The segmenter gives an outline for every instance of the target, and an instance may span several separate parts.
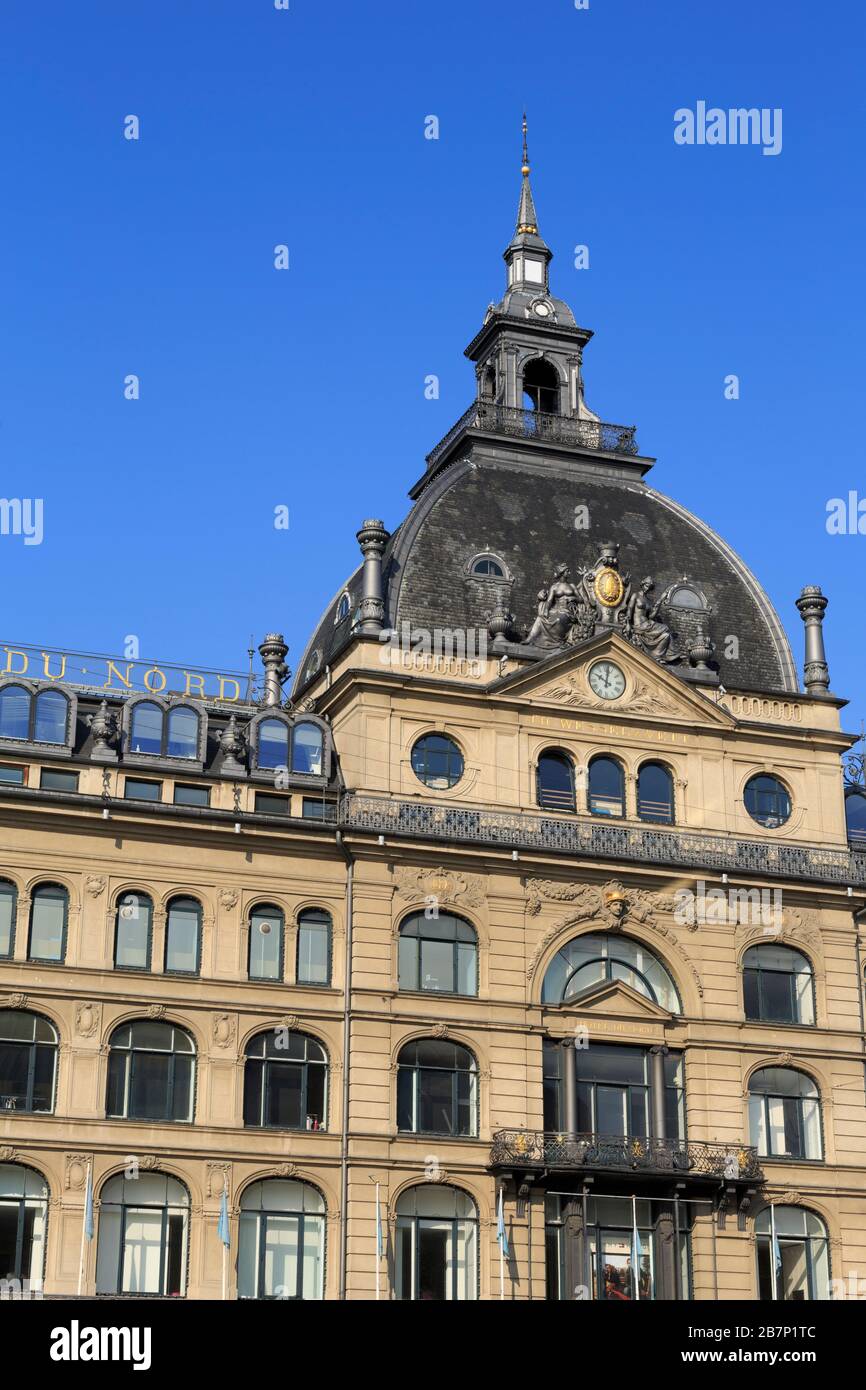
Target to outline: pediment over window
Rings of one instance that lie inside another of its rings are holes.
[[[557,1013],[576,1011],[583,1015],[599,1014],[605,1018],[637,1019],[658,1022],[669,1022],[675,1017],[672,1013],[645,997],[622,981],[603,981],[590,987],[561,1006],[555,1006]]]

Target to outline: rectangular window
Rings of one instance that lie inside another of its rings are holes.
[[[333,821],[335,817],[335,803],[327,802],[315,798],[305,797],[302,800],[302,814],[304,818],[328,821]]]
[[[174,804],[180,805],[208,807],[210,798],[210,788],[206,786],[175,784],[174,791]]]
[[[297,983],[328,986],[330,980],[330,925],[326,922],[308,922],[300,921],[298,936]]]
[[[31,925],[29,949],[29,959],[34,960],[42,960],[50,962],[61,962],[64,958],[66,902],[65,895],[41,894],[34,898],[31,911]]]
[[[14,939],[16,900],[16,895],[13,885],[7,882],[0,882],[0,957],[8,957],[12,955]]]
[[[15,785],[24,785],[26,780],[25,774],[26,768],[19,765],[8,765],[4,764],[0,766],[0,783],[7,783]]]
[[[69,792],[76,792],[78,788],[79,773],[71,770],[43,768],[40,777],[40,788],[51,790]]]
[[[144,801],[157,802],[161,800],[162,782],[156,782],[127,778],[125,784],[125,798]]]
[[[199,918],[197,909],[172,906],[169,912],[166,934],[165,963],[165,971],[170,972],[197,974],[199,966],[198,956],[199,934]]]
[[[290,798],[268,793],[256,792],[255,797],[255,811],[260,814],[275,815],[288,815],[290,811]]]

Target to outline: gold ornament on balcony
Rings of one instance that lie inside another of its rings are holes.
[[[644,1157],[644,1148],[638,1139],[633,1140],[631,1148],[632,1156],[637,1159]]]
[[[528,1142],[526,1136],[522,1134],[518,1134],[515,1139],[514,1144],[514,1149],[517,1154],[525,1154],[528,1148]]]

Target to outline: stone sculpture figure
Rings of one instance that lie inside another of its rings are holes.
[[[540,591],[536,618],[526,640],[528,644],[545,649],[556,649],[566,644],[572,627],[579,614],[580,604],[579,590],[569,579],[570,572],[567,564],[561,563],[555,567],[554,578],[550,585]]]
[[[680,654],[674,650],[674,635],[670,627],[659,619],[661,603],[652,603],[651,595],[655,586],[653,576],[647,576],[641,582],[639,589],[631,595],[626,609],[625,622],[626,635],[633,644],[657,661],[665,663],[671,663],[681,660]]]

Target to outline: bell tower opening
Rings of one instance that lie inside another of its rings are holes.
[[[542,358],[535,358],[528,363],[523,373],[522,408],[538,413],[555,415],[560,413],[560,386],[558,373],[551,363]]]

